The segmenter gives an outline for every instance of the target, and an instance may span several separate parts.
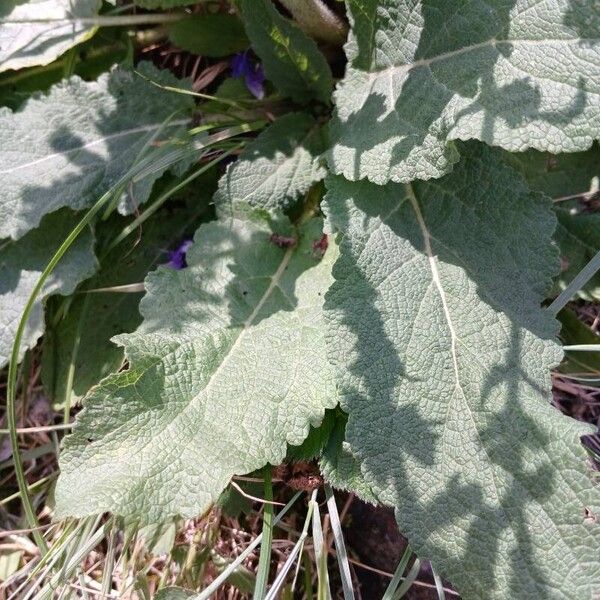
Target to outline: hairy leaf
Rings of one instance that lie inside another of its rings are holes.
[[[352,455],[358,459],[365,481],[382,502],[396,507],[398,523],[416,552],[452,581],[464,598],[590,598],[600,575],[600,527],[584,522],[584,510],[600,515],[600,502],[578,437],[590,427],[564,416],[551,406],[550,370],[562,357],[555,340],[556,322],[539,306],[558,263],[551,241],[555,221],[548,198],[530,191],[517,172],[501,163],[500,153],[472,143],[453,172],[439,181],[379,186],[332,177],[328,181],[327,210],[332,223],[342,232],[341,255],[333,270],[335,281],[326,298],[328,352],[336,373],[342,408],[350,414],[345,435]]]
[[[567,351],[565,357],[559,368],[562,373],[566,373],[589,376],[594,374],[600,376],[600,336],[596,333],[587,325],[582,320],[575,312],[568,307],[566,307],[558,313],[558,318],[561,323],[561,339],[567,345],[586,345],[597,344],[597,352]]]
[[[517,168],[527,180],[531,188],[542,191],[554,199],[554,206],[558,221],[555,238],[561,250],[562,268],[558,281],[558,289],[564,289],[600,249],[600,196],[598,192],[600,177],[600,146],[596,143],[590,150],[573,154],[553,155],[532,150],[517,154],[504,153],[505,160]],[[598,273],[578,292],[579,296],[587,300],[600,300],[600,273]]]
[[[302,113],[290,113],[280,118],[258,136],[256,140],[247,146],[238,160],[231,164],[219,182],[219,188],[215,196],[215,202],[220,212],[229,213],[239,204],[248,204],[253,207],[271,210],[283,210],[309,189],[311,185],[325,176],[325,168],[318,163],[318,156],[323,149],[322,132],[312,117]]]
[[[352,454],[348,443],[344,440],[346,420],[338,419],[319,463],[324,478],[335,488],[354,493],[362,500],[375,505],[380,503],[365,480],[360,468],[360,464]]]
[[[453,140],[474,138],[515,152],[531,148],[559,153],[586,149],[600,133],[600,25],[597,3],[565,0],[490,0],[459,4],[442,0],[347,0],[353,29],[346,47],[349,64],[346,75],[335,94],[337,109],[332,128],[333,146],[328,157],[333,171],[353,180],[367,178],[376,183],[436,178],[448,172],[459,157]]]
[[[4,241],[0,246],[0,367],[7,365],[18,325],[26,304],[42,272],[53,255],[81,218],[65,209],[45,217],[39,227],[29,233],[18,242]],[[43,317],[42,304],[44,299],[53,294],[69,295],[73,292],[78,283],[93,274],[97,266],[93,248],[93,238],[89,228],[81,234],[64,256],[46,283],[33,309],[24,333],[20,357],[27,348],[34,346],[43,332]]]
[[[0,10],[0,72],[12,69],[19,69],[35,65],[46,65],[54,60],[68,49],[92,36],[96,28],[89,24],[79,22],[78,19],[96,17],[101,1],[99,0],[3,0]]]
[[[160,268],[146,279],[147,295],[139,307],[145,320],[136,333],[115,338],[125,349],[129,370],[108,377],[85,401],[73,434],[66,439],[61,458],[61,474],[56,489],[57,512],[60,516],[98,513],[108,510],[146,522],[160,521],[173,514],[191,517],[205,510],[215,501],[233,475],[250,472],[268,463],[278,464],[286,454],[286,444],[299,445],[308,434],[310,425],[319,425],[326,409],[336,405],[336,393],[325,351],[322,316],[323,296],[331,281],[331,264],[338,252],[332,246],[322,259],[312,246],[321,236],[321,221],[315,218],[298,231],[287,224],[272,225],[264,216],[240,216],[200,227],[188,255],[188,268],[178,271]],[[299,235],[298,243],[281,248],[273,234],[284,238]]]
[[[100,77],[97,82],[85,82],[76,76],[52,87],[48,94],[32,97],[18,112],[0,108],[0,173],[4,192],[0,200],[0,238],[9,237],[17,239],[36,226],[44,215],[65,206],[78,210],[87,207],[129,171],[145,144],[157,133],[160,141],[182,132],[194,103],[189,97],[162,90],[134,73],[121,69],[117,69]],[[150,173],[129,187],[120,207],[123,212],[131,212],[148,197],[153,183],[165,169]],[[149,77],[171,83],[178,80],[146,63],[141,68]]]
[[[55,401],[60,402],[66,397],[70,369],[73,369],[72,391],[75,397],[81,397],[94,385],[121,365],[123,358],[123,348],[112,343],[111,338],[116,335],[134,331],[142,320],[139,309],[142,292],[120,291],[118,287],[142,282],[152,267],[161,262],[167,262],[167,249],[177,244],[188,229],[194,213],[187,210],[171,210],[161,212],[142,226],[138,239],[128,238],[105,255],[105,249],[126,225],[123,218],[114,217],[106,226],[99,225],[96,234],[99,239],[99,253],[102,257],[100,270],[82,288],[69,305],[67,313],[53,326],[49,327],[44,338],[42,369],[42,379],[46,389]]]
[[[283,94],[299,102],[306,102],[313,99],[328,103],[330,99],[332,87],[332,77],[329,65],[313,40],[302,31],[292,22],[280,15],[270,0],[241,0],[240,4],[247,33],[253,48],[263,62],[266,75]]]

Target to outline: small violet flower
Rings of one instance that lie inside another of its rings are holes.
[[[179,270],[184,269],[187,265],[186,258],[186,254],[189,249],[193,244],[193,241],[190,239],[185,239],[173,250],[168,252],[169,261],[165,264],[170,267],[174,269]]]
[[[265,79],[264,70],[261,63],[254,63],[249,56],[248,51],[240,53],[236,54],[231,61],[232,76],[235,78],[244,77],[245,83],[248,90],[258,99],[264,98],[264,88],[263,84]]]

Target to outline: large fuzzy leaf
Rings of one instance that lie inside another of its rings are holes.
[[[342,232],[341,255],[333,270],[335,281],[326,298],[329,355],[336,372],[342,408],[350,414],[345,436],[353,456],[359,461],[365,481],[382,502],[396,507],[399,526],[414,550],[454,583],[463,598],[589,598],[600,577],[600,526],[585,519],[585,510],[600,515],[600,502],[579,436],[590,428],[564,416],[550,405],[550,370],[562,357],[555,340],[556,322],[539,305],[558,265],[551,239],[555,221],[548,198],[529,191],[522,177],[502,163],[499,153],[477,144],[469,146],[453,173],[438,181],[380,186],[333,177],[328,180],[327,210],[332,223]]]
[[[559,0],[495,0],[458,3],[445,0],[347,0],[353,29],[346,47],[349,63],[346,75],[335,94],[337,112],[332,126],[331,168],[351,180],[366,178],[378,183],[441,177],[459,157],[453,140],[475,138],[514,152],[530,148],[558,153],[586,149],[600,133],[600,67],[598,7],[594,2]]]
[[[136,333],[115,338],[125,349],[130,369],[109,377],[85,400],[73,434],[67,438],[61,456],[61,472],[56,491],[58,516],[81,515],[110,511],[151,523],[175,514],[191,517],[211,506],[233,475],[249,472],[269,463],[278,464],[285,456],[286,444],[299,445],[308,434],[310,425],[319,425],[326,408],[335,406],[337,398],[325,352],[322,313],[323,296],[331,281],[331,264],[338,251],[332,246],[322,258],[312,245],[321,239],[321,221],[315,219],[297,231],[284,223],[275,227],[278,236],[301,235],[298,244],[282,249],[269,223],[264,217],[238,217],[200,227],[188,256],[189,267],[177,272],[161,267],[147,279],[147,294],[140,306],[145,321]]]
[[[8,361],[19,322],[26,304],[42,272],[53,255],[80,219],[68,210],[64,209],[44,218],[39,227],[17,242],[5,241],[0,247],[0,367],[4,366]],[[33,309],[24,333],[20,357],[27,348],[35,344],[43,332],[43,299],[53,294],[67,295],[73,292],[78,283],[93,274],[97,266],[93,248],[93,237],[88,228],[77,239],[63,257],[46,283]]]
[[[313,40],[309,37],[292,22],[282,16],[275,8],[270,0],[240,0],[246,31],[254,49],[263,62],[266,75],[283,94],[299,102],[306,102],[313,99],[329,103],[332,89],[332,77],[329,65]]]
[[[96,27],[77,20],[96,17],[101,0],[3,0],[0,10],[0,72],[11,69],[19,69],[35,65],[47,65],[71,47],[83,41],[92,35]]]
[[[47,91],[50,87],[63,79],[67,70],[87,81],[94,80],[104,73],[110,70],[113,65],[127,60],[130,47],[130,39],[125,29],[116,27],[108,29],[103,29],[101,33],[82,43],[74,51],[64,55],[49,65],[33,67],[16,71],[7,71],[0,73],[0,106],[6,106],[14,110],[19,109],[25,101],[37,92]]]
[[[159,133],[161,140],[177,134],[188,121],[193,102],[189,97],[162,90],[131,71],[117,69],[100,77],[97,82],[85,82],[76,76],[54,86],[47,94],[33,97],[17,112],[0,108],[0,177],[3,183],[3,194],[0,200],[0,238],[9,237],[17,239],[36,226],[44,215],[64,206],[79,209],[87,207],[129,171],[145,144]],[[121,208],[123,212],[131,212],[148,197],[153,183],[165,169],[147,175],[128,187]],[[140,67],[147,75],[165,82],[174,83],[174,77],[147,64]]]
[[[235,206],[241,203],[269,210],[284,210],[314,183],[325,176],[325,168],[318,163],[318,156],[323,148],[321,130],[312,117],[303,113],[290,113],[280,118],[258,136],[256,140],[247,146],[238,160],[231,164],[219,182],[219,188],[215,196],[215,202],[219,210],[226,213],[235,210]]]
[[[600,178],[600,146],[596,143],[589,151],[555,156],[533,150],[519,154],[504,153],[505,160],[517,168],[527,180],[531,188],[542,191],[554,199],[554,206],[558,221],[555,237],[561,251],[563,267],[558,278],[558,289],[564,289],[600,249],[600,208],[598,204],[598,190]],[[587,300],[600,300],[600,273],[598,273],[582,288],[578,291],[578,295]]]
[[[123,218],[116,215],[106,224],[100,223],[95,230],[98,241],[99,253],[102,257],[100,269],[82,288],[69,304],[66,315],[59,305],[55,306],[62,317],[55,324],[49,327],[44,337],[42,368],[42,378],[45,388],[56,402],[60,402],[66,397],[72,369],[72,392],[75,397],[81,397],[104,377],[118,369],[123,359],[123,349],[110,341],[113,336],[134,331],[143,319],[138,311],[142,292],[120,291],[119,287],[143,282],[150,269],[158,263],[167,261],[166,249],[178,245],[185,233],[190,233],[189,225],[198,211],[175,209],[160,211],[155,218],[145,223],[136,239],[128,238],[104,255],[105,249],[122,230],[126,224]],[[194,198],[201,210],[211,196],[205,193],[204,204],[201,197]]]

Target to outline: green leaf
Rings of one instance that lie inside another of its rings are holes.
[[[3,0],[0,10],[0,72],[12,69],[19,69],[35,65],[46,65],[54,60],[68,49],[92,36],[96,28],[88,24],[82,24],[78,19],[92,18],[97,15],[101,0],[44,0],[43,2],[30,0]]]
[[[88,41],[82,43],[49,65],[26,68],[15,71],[8,71],[0,73],[0,105],[9,107],[14,110],[18,109],[35,92],[48,90],[50,86],[61,81],[72,68],[72,75],[77,75],[86,80],[94,80],[107,71],[115,64],[126,60],[130,43],[126,30],[121,27],[104,27]]]
[[[99,271],[85,285],[69,304],[67,314],[53,326],[49,327],[44,339],[42,366],[42,380],[46,389],[54,400],[59,402],[66,398],[70,367],[73,362],[74,375],[72,391],[76,397],[81,397],[94,385],[121,365],[123,358],[123,348],[112,343],[111,338],[119,333],[133,332],[142,321],[138,306],[143,293],[121,292],[110,288],[143,282],[150,269],[158,263],[167,261],[166,249],[180,242],[194,215],[189,210],[175,210],[163,211],[142,226],[139,238],[128,238],[103,257]],[[105,247],[119,234],[126,224],[122,218],[115,217],[107,225],[98,225],[99,248]],[[62,310],[62,303],[55,303],[56,311]]]
[[[0,108],[0,172],[4,192],[0,201],[0,238],[9,237],[17,239],[36,226],[44,215],[65,206],[78,210],[87,207],[129,171],[145,144],[158,133],[161,140],[183,132],[194,104],[190,97],[164,91],[128,70],[116,69],[98,78],[98,82],[85,82],[76,76],[52,87],[48,94],[31,97],[18,112]],[[127,188],[120,206],[121,212],[131,212],[147,199],[154,182],[165,169],[147,175]],[[180,82],[167,72],[157,70],[148,63],[140,67],[149,77],[168,83]]]
[[[540,5],[537,0],[510,1],[496,0],[469,4],[459,11],[453,2],[413,0],[347,0],[352,29],[346,48],[349,67],[335,94],[336,112],[331,128],[333,145],[328,157],[332,170],[352,180],[366,178],[377,183],[436,178],[448,172],[459,158],[454,140],[475,138],[514,152],[531,148],[557,153],[587,149],[600,134],[600,63],[598,51],[599,32],[597,10],[593,2],[550,0]]]
[[[270,0],[241,0],[240,4],[247,34],[254,50],[262,60],[267,78],[285,95],[299,102],[307,102],[315,99],[325,103],[330,101],[332,86],[332,77],[329,65],[313,40],[298,28],[295,24],[284,17],[276,10]]]
[[[238,160],[230,164],[221,179],[214,199],[218,209],[224,213],[230,213],[239,204],[248,204],[253,207],[269,210],[282,210],[287,208],[302,194],[308,191],[312,184],[322,179],[326,173],[324,167],[319,164],[318,157],[323,148],[322,131],[311,116],[303,113],[290,113],[277,120],[246,147]]]
[[[584,376],[592,374],[600,375],[600,337],[595,333],[578,317],[574,311],[567,307],[559,312],[558,317],[562,325],[561,332],[561,339],[565,345],[593,344],[597,344],[598,352],[579,352],[575,351],[566,353],[565,358],[561,364],[559,370],[563,373],[583,375]]]
[[[286,223],[273,224],[263,216],[238,215],[231,219],[201,226],[187,257],[189,267],[180,271],[160,268],[146,279],[147,295],[139,307],[145,320],[136,333],[117,337],[115,341],[124,346],[130,369],[110,376],[86,398],[72,435],[66,438],[60,461],[61,471],[56,491],[57,516],[112,512],[144,522],[159,522],[176,513],[187,518],[203,512],[216,500],[234,474],[248,473],[268,463],[277,464],[284,458],[287,444],[299,445],[337,399],[331,371],[325,355],[322,314],[323,295],[331,282],[331,265],[338,252],[333,245],[321,260],[312,245],[321,238],[321,220],[314,219],[297,231]],[[272,233],[282,236],[300,235],[297,244],[283,249],[271,240]]]
[[[210,57],[223,57],[244,50],[250,45],[245,33],[243,25],[238,16],[227,14],[209,14],[194,15],[194,16],[174,22],[168,26],[168,33],[170,41],[175,45],[184,50],[197,54]]]
[[[600,145],[596,142],[588,151],[567,154],[555,155],[545,152],[531,150],[520,153],[503,152],[503,157],[506,162],[518,170],[527,181],[531,189],[542,191],[554,200],[559,206],[568,199],[586,195],[598,188],[598,180],[600,176]]]
[[[323,419],[318,427],[311,427],[308,435],[301,445],[297,446],[289,446],[286,457],[286,461],[309,461],[320,457],[336,425],[338,418],[337,411],[327,410]]]
[[[27,302],[41,274],[52,256],[81,218],[65,209],[44,217],[39,227],[17,242],[5,241],[0,245],[0,367],[7,363],[20,318]],[[34,307],[24,333],[20,358],[26,349],[34,346],[43,332],[43,300],[53,294],[68,295],[72,293],[79,282],[93,274],[97,266],[96,260],[93,250],[93,237],[89,229],[80,235],[59,263],[44,287]]]
[[[564,289],[596,254],[600,248],[600,212],[588,212],[580,206],[571,203],[571,207],[565,203],[555,208],[558,222],[555,238],[560,248],[564,267],[558,280],[559,288]],[[578,291],[578,296],[587,300],[600,300],[600,273],[596,273],[585,286]]]
[[[380,503],[362,475],[359,463],[352,454],[349,445],[344,441],[345,433],[346,419],[338,419],[319,463],[324,479],[335,488],[354,493],[362,500],[375,505]]]
[[[135,4],[146,9],[167,9],[194,4],[198,4],[198,0],[134,0]]]
[[[542,191],[555,200],[554,208],[558,219],[558,223],[554,238],[559,246],[563,262],[563,267],[558,278],[558,291],[564,289],[593,257],[600,248],[600,212],[594,212],[594,199],[597,195],[600,178],[600,146],[595,144],[589,151],[557,156],[532,150],[519,154],[503,153],[504,159],[516,168],[527,180],[531,188]],[[587,300],[600,299],[600,273],[598,273],[578,292],[579,296]]]
[[[558,264],[551,240],[555,222],[549,199],[530,190],[517,172],[501,163],[500,153],[479,144],[469,144],[454,171],[439,181],[379,186],[332,177],[328,181],[327,210],[331,221],[343,234],[333,283],[326,300],[328,354],[336,373],[342,408],[349,414],[345,437],[368,485],[382,502],[396,507],[398,523],[417,555],[430,559],[437,570],[450,580],[464,598],[590,598],[600,576],[600,529],[584,523],[584,509],[600,515],[600,501],[578,436],[591,428],[564,416],[551,406],[550,369],[560,361],[561,353],[555,339],[557,322],[539,306]]]

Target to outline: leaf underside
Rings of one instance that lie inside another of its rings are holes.
[[[346,436],[349,449],[360,465],[364,480],[381,502],[396,507],[399,526],[419,555],[429,559],[465,598],[588,598],[600,578],[600,529],[584,521],[584,510],[600,515],[600,502],[578,437],[590,427],[563,416],[551,406],[550,370],[562,357],[555,339],[556,323],[539,305],[558,265],[551,239],[555,221],[548,198],[530,191],[521,176],[501,162],[500,153],[473,142],[463,148],[462,159],[451,174],[438,181],[380,185],[328,177],[326,205],[330,221],[341,233],[340,257],[333,270],[335,282],[328,292],[325,307],[329,356],[335,370],[342,407],[349,415]]]
[[[250,472],[268,463],[277,464],[285,457],[286,444],[299,445],[309,433],[309,426],[321,423],[325,409],[335,406],[337,398],[325,352],[321,304],[331,280],[331,265],[338,251],[331,246],[323,258],[312,247],[321,237],[321,220],[315,219],[297,231],[284,222],[273,224],[262,216],[240,216],[201,226],[187,257],[189,267],[180,271],[160,268],[146,280],[148,291],[139,308],[145,320],[136,333],[115,338],[124,347],[130,369],[108,377],[85,401],[73,434],[66,438],[61,457],[61,474],[56,489],[57,516],[78,516],[109,511],[145,522],[158,522],[174,514],[191,517],[209,508],[233,475]],[[297,245],[282,249],[270,239],[273,231],[282,236],[301,235]]]
[[[552,0],[541,3],[537,0],[494,0],[469,2],[467,6],[442,0],[348,0],[349,15],[353,26],[346,48],[348,63],[346,75],[335,93],[336,111],[331,128],[333,145],[328,158],[333,171],[353,180],[365,178],[381,184],[391,180],[401,182],[442,177],[459,158],[454,140],[478,139],[514,152],[532,148],[558,153],[587,149],[600,134],[600,28],[595,3]]]

